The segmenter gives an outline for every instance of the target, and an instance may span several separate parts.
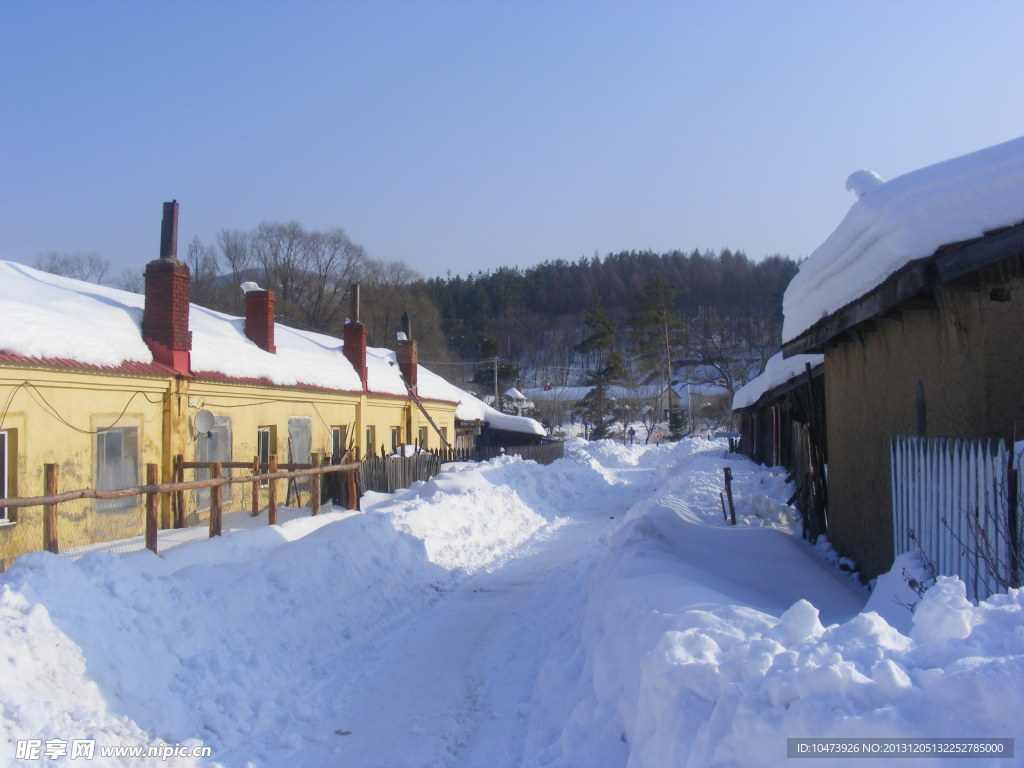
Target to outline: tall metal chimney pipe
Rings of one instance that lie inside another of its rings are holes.
[[[179,204],[175,201],[163,203],[163,211],[161,233],[160,258],[171,261],[177,261],[177,237]]]
[[[360,323],[360,284],[352,284],[350,289],[351,301],[351,314],[350,323]]]

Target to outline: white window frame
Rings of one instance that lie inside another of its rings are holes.
[[[9,439],[9,430],[0,430],[0,498],[7,498],[9,490],[9,460],[8,449],[10,444]],[[9,509],[3,506],[0,510],[0,525],[11,522],[9,515]]]
[[[340,463],[346,451],[345,441],[347,433],[347,428],[339,425],[331,426],[331,441],[332,461],[335,463]]]
[[[276,446],[273,445],[276,429],[271,426],[261,426],[257,428],[257,454],[260,461],[262,473],[268,472],[269,456],[276,454]],[[258,483],[260,487],[267,487],[270,481],[262,480]]]
[[[137,427],[113,427],[98,430],[96,434],[96,454],[95,469],[96,489],[109,491],[139,486],[139,431]],[[97,512],[108,513],[121,513],[130,511],[138,506],[139,496],[129,496],[124,498],[108,499],[96,499],[95,508]],[[121,468],[111,468],[108,463],[108,456],[115,447],[120,455]]]
[[[210,431],[211,437],[201,433],[196,436],[194,453],[196,462],[217,462],[224,463],[232,461],[232,427],[230,417],[215,415],[215,423]],[[197,509],[207,509],[210,504],[210,488],[201,488],[195,490],[195,505]],[[226,484],[221,487],[221,501],[226,504],[232,500],[232,484]],[[195,469],[195,480],[209,479],[210,471],[206,469]],[[222,477],[231,477],[231,468],[223,468]]]

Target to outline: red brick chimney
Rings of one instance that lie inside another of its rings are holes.
[[[408,313],[404,313],[402,319],[402,333],[397,342],[397,361],[402,375],[411,389],[416,390],[417,384],[418,356],[417,342],[411,338],[411,322]]]
[[[274,340],[275,322],[275,294],[267,290],[256,289],[246,291],[245,296],[246,307],[245,326],[245,332],[246,336],[264,350],[273,354],[277,352]]]
[[[160,258],[148,263],[145,272],[145,300],[142,324],[142,335],[157,362],[170,366],[181,375],[191,375],[190,363],[191,335],[189,323],[190,273],[187,266],[176,258],[177,243],[178,203],[173,201],[163,205]]]
[[[343,330],[343,353],[352,364],[360,378],[363,391],[368,390],[367,359],[367,328],[359,322],[360,301],[359,290],[359,284],[351,285],[351,317],[346,323]]]

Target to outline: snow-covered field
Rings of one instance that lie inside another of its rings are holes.
[[[726,452],[722,441],[693,440],[659,447],[576,442],[566,458],[546,468],[511,457],[480,465],[459,465],[407,491],[364,499],[364,514],[332,513],[173,548],[163,555],[91,553],[75,561],[43,553],[22,557],[0,580],[0,765],[451,766],[673,767],[787,765],[787,737],[1018,737],[1024,730],[1024,600],[1018,592],[972,606],[956,579],[942,579],[921,598],[905,587],[901,572],[919,573],[914,557],[903,558],[870,596],[817,550],[793,535],[786,500],[792,493],[779,470],[761,468]],[[207,758],[72,758],[69,743],[84,738],[105,745],[209,746]],[[723,466],[732,467],[740,525],[724,525],[719,500]],[[1011,765],[1015,760],[895,758],[884,765]],[[19,760],[15,743],[31,738],[55,759]],[[846,758],[795,763],[849,766],[876,762]],[[914,616],[902,603],[919,602]]]

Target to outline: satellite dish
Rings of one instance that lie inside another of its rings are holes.
[[[208,433],[213,429],[215,422],[214,415],[209,411],[204,409],[197,412],[194,417],[194,424],[197,431],[201,433]]]

